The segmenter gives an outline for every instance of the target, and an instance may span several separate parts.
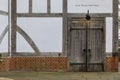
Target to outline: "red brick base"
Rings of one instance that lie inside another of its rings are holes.
[[[63,71],[67,71],[67,58],[65,57],[15,57],[11,58],[10,59],[8,58],[3,58],[3,62],[0,63],[0,71],[9,71],[7,70],[12,71],[58,71],[62,70]]]
[[[106,57],[106,71],[108,71],[117,72],[118,70],[118,64],[119,58],[117,57]]]
[[[67,71],[67,57],[13,57],[11,58],[5,58],[1,59],[4,61],[0,62],[0,71]],[[118,57],[106,57],[106,66],[105,71],[111,71],[115,72],[113,71],[118,71]]]

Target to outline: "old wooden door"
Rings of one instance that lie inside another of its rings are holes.
[[[105,41],[104,38],[104,33],[103,35],[104,29],[103,30],[104,26],[104,20],[94,19],[93,19],[89,21],[88,21],[84,19],[76,19],[74,20],[75,19],[71,20],[70,25],[70,47],[68,55],[69,58],[70,68],[71,71],[81,71],[85,72],[92,71],[103,71],[104,69],[104,41]]]

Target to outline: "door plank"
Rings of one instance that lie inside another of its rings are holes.
[[[103,30],[104,20],[100,20],[94,19],[96,20],[92,19],[91,21],[88,21],[80,19],[78,21],[74,21],[78,23],[73,23],[73,21],[71,21],[70,26],[70,51],[69,55],[70,69],[72,71],[83,71],[81,72],[86,71],[103,71],[104,66],[103,61],[104,63],[104,39]],[[88,26],[88,30],[87,32],[88,34],[86,34],[86,26],[87,28]],[[86,49],[86,45],[87,47],[87,52]],[[87,37],[85,36],[87,35]],[[86,41],[87,38],[87,42]],[[87,57],[86,55],[87,53]]]

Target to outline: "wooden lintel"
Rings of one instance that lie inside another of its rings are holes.
[[[49,14],[45,13],[34,13],[28,14],[30,13],[18,13],[17,16],[20,17],[62,17],[62,13],[53,13]]]
[[[114,15],[111,13],[90,13],[90,16],[93,17],[112,17]],[[85,17],[87,15],[84,13],[80,13],[82,14],[78,13],[68,13],[68,17]]]

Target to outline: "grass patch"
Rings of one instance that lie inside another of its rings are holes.
[[[96,79],[96,80],[100,78],[104,80],[105,78],[105,80],[108,79],[112,80],[113,78],[113,80],[116,78],[114,77],[118,78],[116,75],[120,73],[91,73],[93,72],[89,73],[91,72],[87,73],[84,73],[80,72],[82,73],[78,72],[0,72],[0,77],[9,78],[15,80],[90,80],[88,79],[92,80]]]

